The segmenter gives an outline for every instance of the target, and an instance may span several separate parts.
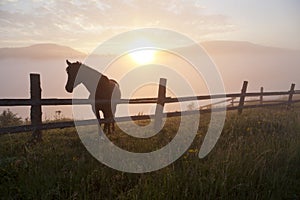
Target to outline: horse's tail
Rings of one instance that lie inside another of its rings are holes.
[[[114,98],[116,99],[120,99],[121,97],[121,93],[118,82],[112,79],[109,80],[114,83],[114,87],[116,87],[115,90]]]

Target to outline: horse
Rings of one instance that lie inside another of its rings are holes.
[[[106,100],[110,102],[108,103],[95,102],[92,106],[92,109],[99,122],[100,118],[100,111],[102,111],[104,119],[108,121],[104,123],[104,132],[110,133],[115,131],[115,122],[114,118],[117,104],[116,105],[115,100],[120,100],[121,96],[121,92],[118,83],[114,80],[110,79],[106,76],[91,68],[77,61],[77,62],[72,63],[66,59],[67,66],[66,70],[68,77],[67,82],[65,88],[67,92],[72,93],[74,88],[78,86],[78,85],[82,83],[90,93],[89,99],[94,100]],[[101,124],[98,125],[101,127]]]

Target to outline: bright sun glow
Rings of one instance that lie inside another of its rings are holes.
[[[155,50],[139,50],[129,53],[130,56],[132,60],[136,63],[141,65],[151,63],[153,60],[154,62],[155,56]]]

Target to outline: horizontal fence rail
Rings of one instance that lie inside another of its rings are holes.
[[[155,104],[160,105],[160,108],[156,110],[155,114],[150,115],[128,116],[115,118],[115,122],[121,122],[143,120],[155,119],[155,124],[156,128],[160,127],[162,122],[162,118],[167,117],[172,117],[190,115],[198,113],[206,113],[224,111],[237,110],[240,115],[243,109],[286,105],[289,110],[292,104],[300,102],[300,100],[293,100],[293,94],[300,94],[300,90],[294,90],[296,84],[292,84],[289,91],[269,92],[264,92],[262,87],[260,92],[246,92],[248,83],[245,81],[242,88],[241,93],[219,94],[197,96],[177,97],[166,97],[166,79],[161,79],[159,86],[158,97],[153,98],[121,99],[116,101],[83,99],[73,99],[41,98],[40,79],[39,74],[30,74],[31,90],[31,99],[0,99],[0,106],[31,106],[31,124],[12,127],[6,127],[0,128],[0,134],[27,132],[33,132],[33,137],[40,139],[41,135],[40,131],[43,130],[72,127],[77,126],[82,126],[95,125],[99,123],[106,123],[111,121],[103,119],[97,119],[59,122],[51,123],[42,123],[41,118],[41,106],[72,105],[85,105],[99,103],[109,103],[113,102],[119,104]],[[226,100],[199,107],[199,109],[176,112],[163,112],[164,105],[167,103],[174,103],[190,101],[195,101],[219,99],[222,98],[226,98]],[[283,96],[283,95],[287,96],[287,100],[263,100],[263,97],[272,96]],[[227,103],[227,107],[217,107],[221,103]],[[257,99],[245,100],[246,97],[260,97]],[[240,101],[233,101],[238,97]]]
[[[35,127],[31,125],[24,125],[12,127],[8,127],[0,128],[0,134],[13,133],[28,132],[36,130],[44,130],[62,128],[68,128],[77,126],[82,126],[95,125],[99,123],[103,123],[110,122],[109,120],[100,119],[100,120],[95,119],[91,119],[89,120],[69,121],[63,122],[45,123],[40,126]],[[232,106],[234,107],[219,108],[200,110],[185,111],[177,112],[172,112],[164,113],[162,114],[166,117],[174,117],[191,115],[199,113],[204,114],[204,113],[217,112],[224,111],[225,108],[228,111],[236,110],[240,107],[236,106]],[[115,121],[118,122],[134,121],[145,120],[153,119],[155,116],[154,114],[152,115],[136,115],[132,116],[120,117],[115,118]],[[267,107],[279,106],[289,104],[286,102],[283,102],[279,103],[268,104],[258,105],[244,105],[244,109],[252,108]],[[295,103],[300,103],[300,100],[296,100],[292,102]]]
[[[46,98],[39,101],[33,101],[30,99],[0,99],[0,106],[22,106],[41,105],[45,106],[66,105],[86,105],[96,103],[107,103],[128,104],[157,104],[157,98],[140,98],[134,99],[108,100],[102,100],[80,99],[64,99],[50,98]],[[237,98],[242,95],[239,93],[233,93],[229,94],[223,94],[207,95],[199,96],[177,97],[178,98],[171,97],[166,97],[164,101],[166,103],[174,103],[188,101],[203,100],[207,100],[223,98]],[[290,92],[266,92],[262,93],[246,93],[245,96],[246,97],[269,96],[273,96],[288,95]],[[298,90],[293,93],[296,94],[300,94],[300,90]],[[260,101],[258,100],[253,100],[254,101]],[[247,101],[247,102],[251,101],[251,100]],[[266,102],[268,101],[263,101]]]

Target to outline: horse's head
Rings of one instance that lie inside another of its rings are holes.
[[[77,61],[77,62],[72,63],[67,60],[66,61],[66,62],[68,66],[66,69],[67,75],[68,73],[68,79],[65,88],[67,92],[72,93],[74,88],[80,83],[76,78],[78,72],[81,65],[81,63]]]

